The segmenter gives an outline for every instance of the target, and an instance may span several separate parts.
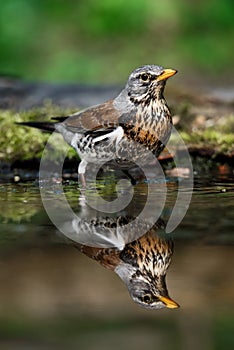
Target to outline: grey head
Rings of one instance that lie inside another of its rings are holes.
[[[129,264],[122,263],[116,267],[115,271],[127,286],[130,295],[134,302],[135,302],[140,306],[147,309],[161,309],[166,307],[169,308],[178,308],[179,306],[176,302],[169,297],[167,289],[165,280],[166,274],[164,274],[148,277],[138,269]]]
[[[163,96],[163,92],[166,80],[170,77],[177,73],[177,71],[173,69],[165,69],[161,66],[153,65],[145,65],[134,70],[130,75],[127,82],[125,89],[132,102],[140,102],[149,99],[156,99]]]

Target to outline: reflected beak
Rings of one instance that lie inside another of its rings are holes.
[[[177,70],[171,69],[164,69],[163,73],[157,78],[158,81],[165,80],[177,73]]]
[[[161,296],[160,298],[159,296],[159,300],[165,304],[167,308],[178,308],[179,306],[179,304],[178,304],[174,301],[168,297]]]

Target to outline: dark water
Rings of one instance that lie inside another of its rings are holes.
[[[171,297],[181,305],[179,309],[146,310],[141,308],[131,300],[126,287],[115,273],[102,267],[96,262],[76,250],[69,241],[50,221],[41,202],[40,187],[37,181],[14,184],[5,182],[0,185],[0,235],[0,349],[113,349],[231,349],[234,345],[234,253],[234,185],[233,178],[229,176],[195,178],[192,199],[186,215],[180,224],[170,235],[174,241],[175,249],[167,275],[167,286]],[[67,182],[63,187],[67,200],[75,211],[86,217],[89,210],[78,190],[76,182]],[[147,185],[143,183],[135,186],[134,199],[122,215],[138,215],[146,199]],[[167,198],[162,214],[165,221],[169,218],[177,195],[178,179],[167,179]],[[51,185],[44,185],[49,203],[54,206],[54,202],[61,211],[60,202],[61,194],[60,187],[55,183]],[[113,190],[112,181],[100,184],[100,192],[106,200],[113,201]],[[85,196],[96,197],[91,188]],[[156,182],[151,189],[157,189],[162,185]]]

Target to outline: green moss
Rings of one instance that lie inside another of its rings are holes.
[[[50,120],[51,116],[71,114],[71,110],[63,111],[60,107],[52,105],[50,102],[46,102],[44,106],[40,108],[33,109],[29,111],[17,112],[6,110],[0,110],[0,126],[1,130],[0,139],[0,161],[12,162],[16,160],[24,160],[36,158],[40,158],[44,149],[44,147],[50,135],[49,133],[42,132],[38,129],[17,125],[17,123],[28,121],[46,121]],[[58,160],[61,150],[64,150],[65,144],[60,135],[56,135],[50,148],[51,152],[49,152],[48,158],[52,160]],[[67,157],[71,158],[75,156],[75,152],[71,149],[68,153]]]
[[[40,159],[46,143],[50,135],[49,133],[43,132],[37,129],[18,125],[16,123],[28,121],[49,121],[52,116],[66,115],[75,111],[61,109],[61,107],[53,105],[47,101],[41,108],[37,108],[27,111],[17,112],[6,110],[0,111],[0,127],[1,131],[0,138],[0,161],[5,161],[11,163],[17,160],[25,160],[37,158]],[[187,113],[189,108],[185,107],[180,110],[179,116],[184,124],[180,124],[176,126],[180,132],[180,134],[185,142],[187,147],[193,146],[200,147],[207,147],[213,149],[218,153],[230,154],[234,148],[234,115],[230,115],[220,118],[217,122],[213,122],[209,128],[203,125],[198,128],[193,128],[192,122],[186,122],[188,118],[191,121],[191,113]],[[60,134],[55,134],[49,148],[47,148],[46,155],[47,159],[53,161],[60,161],[67,147]],[[70,159],[77,157],[74,150],[70,148],[66,156]],[[176,145],[176,138],[174,141],[172,135],[171,142]]]
[[[232,125],[228,126],[228,121],[223,129],[216,126],[212,127],[202,130],[197,130],[192,132],[182,131],[181,130],[180,134],[185,142],[188,146],[207,147],[213,149],[218,153],[230,154],[234,149],[234,134],[232,131]],[[233,117],[229,117],[231,122]]]

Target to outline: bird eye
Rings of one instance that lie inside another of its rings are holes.
[[[145,294],[147,295],[144,295],[142,299],[143,301],[143,302],[147,303],[147,304],[151,302],[152,298],[150,294]]]
[[[145,82],[149,81],[150,79],[150,75],[146,73],[143,73],[140,75],[140,79]]]

